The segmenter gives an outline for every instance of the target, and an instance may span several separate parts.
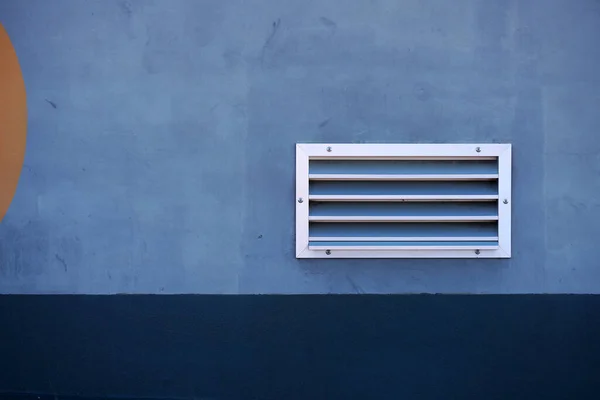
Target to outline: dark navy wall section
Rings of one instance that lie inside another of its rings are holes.
[[[347,296],[0,296],[0,393],[21,392],[70,395],[213,399],[436,399],[575,399],[600,398],[600,296],[551,295],[477,296]]]
[[[0,0],[0,21],[10,35],[22,67],[28,95],[29,131],[25,165],[13,204],[0,227],[0,293],[488,293],[599,293],[600,176],[600,2],[596,0],[128,0]],[[295,260],[294,255],[294,144],[298,142],[508,142],[514,145],[513,258],[509,260]]]

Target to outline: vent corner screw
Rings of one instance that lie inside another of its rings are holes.
[[[478,255],[480,254],[480,250],[475,250],[475,254]]]
[[[508,204],[508,199],[504,199],[503,202],[504,204]]]
[[[326,150],[327,152],[331,152],[332,150],[332,148],[331,147],[327,147]]]
[[[298,198],[297,202],[298,200],[298,203],[303,203],[303,198]]]
[[[480,147],[476,147],[475,151],[476,149],[476,152],[480,153],[478,152],[481,152],[481,148]]]
[[[327,250],[325,251],[326,255],[330,255],[331,254],[331,250]]]

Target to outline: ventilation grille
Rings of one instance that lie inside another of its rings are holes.
[[[306,222],[308,238],[303,238],[301,256],[328,257],[471,257],[482,256],[507,257],[511,254],[501,249],[500,243],[501,217],[511,216],[503,212],[509,198],[501,198],[501,180],[507,179],[501,172],[501,156],[510,145],[487,145],[502,151],[496,155],[481,154],[483,146],[471,145],[467,156],[461,150],[453,157],[451,150],[469,145],[387,145],[400,147],[395,155],[385,151],[385,156],[377,157],[377,148],[367,145],[303,145],[301,152],[306,152],[306,147],[324,149],[327,154],[308,155],[301,172],[307,170],[304,176],[296,177],[307,181],[307,195],[301,193],[298,202],[301,216],[307,214]],[[428,146],[446,147],[447,152],[435,156],[418,154],[419,146],[423,151]],[[346,155],[348,147],[365,146],[363,155]],[[507,182],[510,188],[510,167]],[[302,234],[303,228],[296,231]]]

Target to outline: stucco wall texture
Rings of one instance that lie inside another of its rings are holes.
[[[600,2],[596,0],[285,0],[158,0],[152,1],[0,0],[0,17],[19,56],[27,90],[29,123],[26,158],[17,193],[0,229],[0,293],[314,293],[600,293]],[[509,260],[295,260],[294,253],[295,142],[398,142],[403,143],[502,142],[513,143],[513,257]]]

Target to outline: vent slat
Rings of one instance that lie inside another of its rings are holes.
[[[498,248],[498,241],[485,242],[479,241],[466,241],[462,242],[450,241],[417,241],[405,242],[383,241],[375,241],[371,242],[365,241],[351,241],[347,242],[337,241],[328,241],[318,242],[310,241],[309,248],[315,250],[464,250],[487,249],[494,249]]]
[[[314,180],[432,180],[493,180],[498,178],[498,165],[494,160],[473,160],[469,161],[453,160],[424,161],[410,160],[315,160],[310,163],[309,179]]]
[[[482,221],[497,221],[499,216],[309,216],[309,221],[314,222],[459,222]]]
[[[450,201],[473,201],[494,200],[498,200],[498,195],[309,195],[309,200],[322,201],[337,201],[342,202],[347,201],[384,202],[421,201],[423,202]]]
[[[386,222],[382,223],[376,222],[348,223],[310,222],[309,227],[309,240],[314,241],[491,241],[498,240],[497,223],[493,222],[481,222],[459,223],[450,222],[442,223],[415,223],[411,222],[403,223]]]
[[[358,174],[310,174],[308,179],[313,180],[344,181],[427,181],[466,181],[489,180],[498,179],[498,174],[421,174],[410,175],[392,174],[380,174],[376,175]]]
[[[374,204],[367,202],[311,202],[309,210],[309,220],[325,222],[396,221],[418,222],[435,221],[498,221],[498,210],[496,202],[458,203],[446,202],[430,203],[399,202],[393,203],[380,203]]]
[[[465,201],[470,200],[490,200],[498,198],[498,187],[496,182],[480,181],[440,182],[372,181],[310,181],[309,186],[309,199],[325,201],[363,201],[367,200],[382,201],[422,200],[420,201],[453,200]]]
[[[498,163],[494,160],[473,160],[469,161],[459,160],[438,160],[436,161],[398,160],[314,160],[309,163],[309,174],[312,175],[497,175],[498,173]]]

